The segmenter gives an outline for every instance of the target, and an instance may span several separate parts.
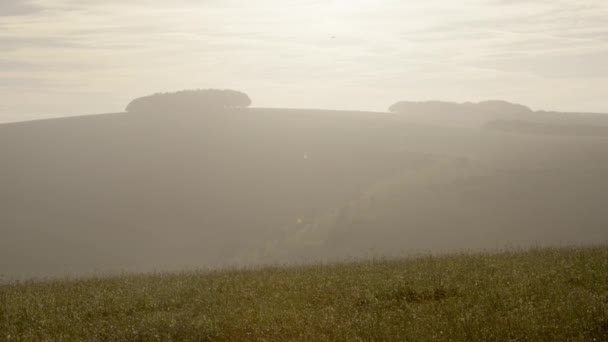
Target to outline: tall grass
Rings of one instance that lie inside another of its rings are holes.
[[[466,254],[300,267],[278,267],[254,270],[176,273],[172,274],[126,275],[118,277],[20,282],[0,285],[0,341],[287,341],[291,340],[320,341],[608,341],[608,246],[585,248],[537,249],[489,254]]]

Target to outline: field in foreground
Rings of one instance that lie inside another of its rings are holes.
[[[0,340],[169,341],[261,340],[266,341],[305,340],[309,341],[338,340],[484,341],[495,340],[530,341],[608,341],[608,246],[585,248],[545,248],[489,254],[430,256],[400,260],[382,260],[329,265],[252,270],[118,276],[98,279],[33,281],[0,285]]]

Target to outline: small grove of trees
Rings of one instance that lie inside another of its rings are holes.
[[[251,101],[248,95],[242,92],[231,90],[209,89],[198,89],[196,90],[185,90],[176,92],[160,93],[134,99],[126,107],[126,112],[148,112],[171,111],[190,112],[211,109],[236,108],[244,108],[251,105]]]
[[[525,115],[533,113],[531,109],[525,106],[504,101],[498,100],[491,100],[477,103],[465,102],[467,103],[456,103],[439,101],[413,102],[404,101],[393,104],[389,109],[390,112],[408,114],[412,113],[431,114],[474,114],[515,115]]]

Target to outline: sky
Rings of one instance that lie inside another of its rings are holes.
[[[608,112],[608,0],[255,0],[0,0],[0,123],[62,116],[123,111],[130,99],[158,92],[202,88],[232,88],[248,93],[257,107],[285,107],[374,110],[383,111],[398,100],[442,100],[459,102],[498,99],[524,104],[538,110]]]

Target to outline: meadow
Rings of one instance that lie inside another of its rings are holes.
[[[537,248],[496,252],[428,255],[392,260],[354,261],[334,264],[299,266],[278,266],[254,269],[145,274],[128,274],[104,277],[49,279],[6,282],[0,286],[0,341],[608,341],[608,246],[591,247]]]

